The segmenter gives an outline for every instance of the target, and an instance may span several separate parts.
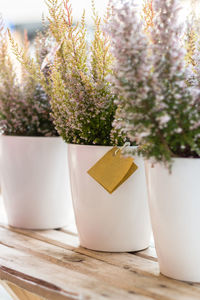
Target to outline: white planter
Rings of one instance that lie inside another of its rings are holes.
[[[76,221],[81,246],[95,250],[116,252],[133,251],[137,251],[148,247],[151,233],[150,219],[149,215],[145,177],[144,164],[142,159],[136,157],[135,161],[139,168],[131,177],[114,192],[110,194],[92,178],[86,172],[112,147],[95,146],[69,145],[68,152],[70,173],[72,196]]]
[[[146,170],[149,198],[149,203],[153,230],[160,269],[161,273],[169,277],[185,281],[200,282],[200,198],[200,159],[178,158],[174,160],[173,170],[171,175],[161,164],[156,164],[153,168],[150,162],[146,162]]]
[[[28,229],[43,229],[58,228],[67,225],[72,209],[69,182],[67,154],[67,146],[60,137],[28,137],[6,136],[1,136],[1,184],[4,203],[8,219],[8,224],[12,226]]]

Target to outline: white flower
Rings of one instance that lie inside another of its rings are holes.
[[[170,116],[166,114],[167,115],[164,115],[158,118],[157,119],[161,125],[168,123],[171,119],[171,117]]]

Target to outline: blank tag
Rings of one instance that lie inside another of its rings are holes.
[[[134,162],[132,157],[124,157],[121,155],[121,151],[118,147],[114,147],[103,156],[87,173],[101,185],[110,193],[114,191],[123,183],[136,171],[138,167],[137,166]]]

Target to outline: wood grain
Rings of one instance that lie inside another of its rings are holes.
[[[184,300],[200,299],[200,286],[188,284],[169,279],[159,274],[158,264],[153,258],[152,254],[145,250],[142,255],[138,255],[131,253],[104,253],[95,251],[91,251],[78,246],[79,244],[77,237],[65,231],[26,231],[2,226],[0,229],[0,262],[2,266],[0,269],[0,274],[4,272],[6,266],[7,274],[14,276],[21,279],[21,287],[26,288],[30,291],[30,285],[36,284],[41,288],[50,290],[49,299],[54,299],[58,300],[62,298],[53,298],[51,291],[58,296],[69,297],[69,292],[73,293],[70,297],[84,297],[84,299],[133,299]],[[8,258],[11,262],[4,260],[5,248],[10,250]],[[24,286],[24,281],[28,282],[24,275],[29,276],[29,285]],[[37,294],[44,296],[46,294],[40,290]],[[49,286],[47,287],[44,283],[53,284],[54,288]],[[17,254],[19,262],[15,262]],[[39,278],[39,283],[34,281]],[[13,275],[12,271],[18,271]],[[12,277],[12,282],[16,283],[15,281]],[[18,264],[23,262],[23,266]]]
[[[140,299],[145,300],[151,298],[142,294],[140,295],[133,291],[127,292],[114,287],[108,281],[107,283],[97,279],[93,276],[91,276],[62,267],[54,263],[45,260],[37,256],[34,256],[29,253],[26,253],[4,245],[0,245],[0,275],[1,279],[10,281],[30,291],[44,297],[44,296],[48,299],[108,299]],[[45,290],[45,293],[41,293],[41,290]],[[27,286],[23,286],[25,282]]]
[[[4,281],[3,284],[4,288],[5,288],[12,298],[14,300],[44,300],[44,298],[42,298],[21,288],[14,284],[7,282]]]

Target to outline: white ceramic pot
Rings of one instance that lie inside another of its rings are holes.
[[[149,247],[151,231],[150,220],[148,208],[147,194],[145,176],[144,164],[142,158],[136,158],[135,161],[139,168],[130,178],[115,191],[110,195],[104,188],[88,175],[87,171],[108,151],[113,147],[99,146],[69,145],[68,152],[70,173],[72,196],[76,222],[81,246],[94,250],[115,252],[136,251]]]
[[[146,170],[149,198],[149,203],[153,230],[160,269],[161,273],[169,277],[185,281],[200,282],[200,194],[200,159],[176,158],[172,170],[172,174],[169,174],[168,170],[160,164],[156,164],[153,168],[150,162],[146,162]]]
[[[71,195],[70,190],[68,169],[67,152],[67,146],[60,137],[28,137],[6,136],[1,136],[1,184],[4,203],[8,219],[8,224],[12,226],[28,229],[45,229],[58,228],[68,224],[68,220],[72,212]]]

